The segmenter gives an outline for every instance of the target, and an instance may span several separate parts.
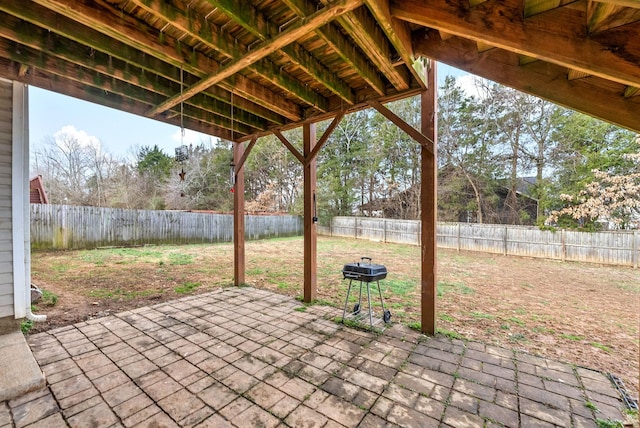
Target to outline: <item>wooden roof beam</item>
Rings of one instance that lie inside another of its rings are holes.
[[[520,67],[518,54],[498,49],[491,50],[483,53],[477,53],[474,42],[460,38],[453,38],[442,42],[432,30],[425,34],[421,31],[414,35],[414,48],[416,52],[452,66],[516,89],[548,100],[636,131],[640,131],[640,102],[622,96],[623,86],[595,77],[570,81],[566,79],[566,68],[542,61],[539,61]]]
[[[410,72],[422,88],[426,88],[424,73],[420,73],[413,67],[416,60],[413,50],[411,36],[411,31],[407,23],[396,19],[391,16],[388,1],[376,0],[365,0],[365,3],[374,17],[378,22],[393,46],[396,50],[408,68]]]
[[[87,86],[83,84],[51,74],[45,74],[38,69],[33,69],[23,76],[19,75],[20,64],[0,57],[0,75],[9,79],[22,82],[33,86],[55,91],[61,94],[119,110],[125,110],[132,114],[143,116],[148,109],[148,104],[139,102],[127,97],[110,92],[106,92],[102,89]],[[231,133],[227,130],[203,121],[193,119],[189,117],[184,117],[184,127],[209,135],[214,135],[231,140]],[[180,127],[179,114],[172,117],[164,117],[161,121]],[[241,135],[236,135],[241,139]]]
[[[262,43],[253,50],[223,66],[219,70],[186,89],[183,93],[175,95],[148,112],[150,116],[163,112],[207,88],[235,74],[247,66],[275,52],[285,46],[292,43],[306,33],[326,24],[337,17],[350,11],[361,5],[362,0],[337,0],[330,5],[320,10],[314,14],[293,24],[274,38]]]
[[[353,90],[336,75],[329,71],[326,67],[307,52],[297,43],[293,42],[280,50],[287,58],[305,71],[310,76],[349,104],[355,103]],[[276,25],[270,22],[253,6],[241,3],[236,0],[208,0],[211,4],[232,18],[261,41],[266,42],[270,37],[279,34],[279,29]],[[320,101],[311,101],[310,105],[318,106]],[[322,112],[327,109],[321,108]],[[305,87],[300,83],[301,88]]]
[[[379,95],[385,95],[385,85],[378,72],[352,43],[331,23],[315,30],[316,34],[326,42],[341,58],[344,61],[352,67],[360,77],[364,79]],[[282,0],[297,16],[302,17],[308,16],[316,11],[316,5],[308,0]]]
[[[170,39],[166,39],[164,44],[160,44],[147,33],[121,21],[112,19],[109,14],[101,13],[94,6],[85,4],[89,0],[75,0],[65,4],[65,0],[35,0],[28,4],[18,0],[0,1],[0,8],[37,25],[46,25],[52,31],[104,52],[115,55],[113,45],[119,42],[126,47],[122,49],[125,53],[122,59],[130,62],[129,57],[139,58],[139,63],[149,61],[149,57],[174,66],[174,76],[183,67],[185,72],[201,77],[205,76],[200,69],[214,71],[221,67],[217,62],[197,52],[193,56],[191,51],[183,53],[177,44]],[[248,99],[283,116],[295,121],[302,119],[302,111],[298,105],[243,76],[235,76],[235,82],[221,81],[220,86],[233,93],[238,82],[244,87],[251,88],[255,95]],[[50,16],[37,11],[36,3],[63,16]],[[78,31],[78,23],[87,26],[82,31]],[[195,60],[197,65],[191,65],[191,60]]]
[[[130,0],[128,1],[156,18],[165,22],[183,33],[195,39],[204,46],[220,53],[228,59],[232,59],[241,54],[248,52],[248,47],[212,25],[205,22],[204,25],[208,25],[208,29],[203,31],[202,20],[192,17],[186,17],[182,11],[176,7],[159,0]],[[276,69],[273,63],[265,58],[248,67],[251,70],[266,80],[286,91],[296,95],[299,100],[306,103],[315,104],[323,102],[316,93],[304,86],[293,77]],[[117,3],[117,0],[108,0],[108,1]]]
[[[57,40],[51,44],[57,47],[51,51],[43,42],[41,46],[34,40],[33,35],[37,32],[31,31],[29,37],[23,36],[31,45],[35,44],[36,48],[21,44],[15,44],[16,40],[11,42],[1,37],[17,38],[7,30],[7,26],[2,26],[0,30],[0,56],[17,61],[24,65],[34,68],[46,69],[53,74],[91,86],[97,87],[101,85],[106,90],[124,96],[129,96],[152,106],[169,96],[165,86],[168,82],[159,83],[156,79],[147,79],[143,77],[142,73],[137,75],[125,73],[119,60],[111,58],[111,67],[105,66],[106,62],[100,63],[94,63],[85,56],[80,54],[82,50],[61,40]],[[202,96],[185,105],[185,114],[195,115],[197,110],[221,117],[212,121],[224,128],[231,129],[230,108],[227,104],[208,97]],[[265,129],[268,125],[267,121],[241,111],[234,115],[235,126],[239,128],[246,127],[245,133],[251,133],[258,129]],[[104,55],[99,52],[93,55]]]
[[[350,35],[372,62],[397,90],[401,91],[409,88],[409,75],[408,70],[394,66],[391,56],[391,46],[384,33],[380,31],[376,20],[368,13],[366,8],[360,8],[346,15],[339,17],[337,21]],[[329,0],[321,0],[322,4],[327,4]]]
[[[477,41],[482,41],[502,49],[533,57],[565,67],[585,72],[626,85],[640,85],[640,69],[637,65],[637,55],[629,54],[634,52],[640,55],[640,39],[634,37],[632,31],[625,31],[621,28],[608,30],[606,40],[587,36],[584,31],[584,21],[578,23],[576,19],[577,10],[570,10],[573,19],[564,19],[564,8],[560,8],[553,14],[545,14],[545,20],[533,18],[523,19],[520,0],[505,0],[501,2],[491,2],[491,7],[481,6],[469,9],[465,4],[465,0],[432,0],[428,2],[416,0],[390,0],[392,16],[413,23]],[[460,10],[465,10],[464,19],[460,19]],[[548,28],[558,28],[558,33],[550,32]],[[618,49],[622,45],[625,49]]]
[[[524,17],[527,18],[535,15],[546,12],[565,5],[574,2],[578,0],[524,0]]]
[[[608,3],[597,1],[589,1],[587,5],[587,29],[590,34],[608,30],[617,27],[638,21],[640,20],[640,2],[636,2],[635,8],[625,6],[613,3]]]

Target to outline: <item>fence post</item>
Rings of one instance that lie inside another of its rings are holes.
[[[566,238],[565,229],[561,229],[561,261],[565,262],[566,260]]]
[[[459,252],[461,249],[461,224],[459,221],[457,224],[457,251]]]
[[[504,249],[503,254],[506,256],[508,252],[508,236],[507,238],[508,232],[508,226],[505,226],[504,229],[504,240],[503,238],[504,244]]]
[[[383,219],[383,242],[386,243],[387,241],[387,218]]]
[[[358,217],[354,217],[354,237],[357,241],[358,235],[358,226],[357,228]]]
[[[632,256],[633,260],[633,266],[634,268],[638,268],[640,255],[639,252],[638,243],[638,239],[639,235],[637,230],[634,230],[633,235],[633,252]]]

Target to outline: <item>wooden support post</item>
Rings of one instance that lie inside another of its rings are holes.
[[[437,210],[437,91],[436,66],[435,61],[430,61],[431,66],[427,73],[427,81],[428,89],[421,93],[421,131],[423,135],[433,141],[433,148],[431,153],[425,145],[421,145],[421,266],[421,329],[424,334],[434,335],[436,331],[436,247],[437,243],[436,232]]]
[[[244,143],[234,143],[233,154],[233,164],[238,166],[234,173],[235,184],[233,185],[234,197],[234,286],[242,286],[245,282],[245,220],[244,213],[245,209],[244,186],[244,166],[242,160],[244,149]]]
[[[304,303],[310,303],[316,299],[317,277],[317,228],[314,218],[316,216],[315,207],[316,177],[316,170],[317,162],[315,157],[311,158],[311,154],[316,143],[316,124],[303,124],[303,147],[306,160],[303,164],[304,172]]]

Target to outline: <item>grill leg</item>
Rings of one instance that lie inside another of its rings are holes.
[[[344,324],[344,320],[346,313],[346,311],[350,294],[350,292],[352,284],[352,279],[350,279],[349,284],[347,296],[346,296],[342,320]]]
[[[380,299],[381,304],[382,308],[382,313],[384,314],[385,311],[384,304],[381,292],[379,281],[377,281],[377,283]]]
[[[359,298],[358,305],[361,311],[362,309],[362,287],[363,283],[361,280],[360,282]]]
[[[371,328],[373,328],[373,312],[371,304],[371,303],[370,282],[367,282],[367,291],[368,305],[370,324]]]

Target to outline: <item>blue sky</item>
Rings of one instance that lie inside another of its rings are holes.
[[[34,87],[29,87],[29,104],[30,144],[32,152],[38,149],[47,137],[54,137],[57,132],[64,130],[75,133],[81,138],[96,138],[100,141],[102,149],[119,158],[129,157],[134,146],[152,146],[156,144],[169,155],[173,155],[175,149],[180,143],[180,129],[175,126],[76,99]],[[438,68],[438,80],[442,82],[447,74],[459,77],[465,75],[462,71],[439,63]],[[206,135],[186,130],[184,140],[186,144],[196,143],[210,138]]]

